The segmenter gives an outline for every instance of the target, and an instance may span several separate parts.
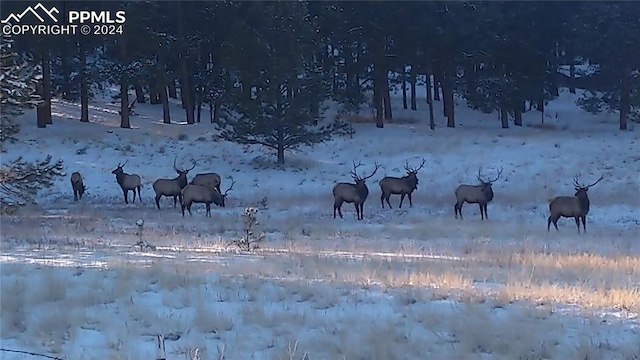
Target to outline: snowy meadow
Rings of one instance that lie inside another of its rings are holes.
[[[365,113],[352,117],[355,134],[286,154],[286,165],[277,166],[273,155],[256,146],[244,146],[220,140],[218,127],[207,122],[186,126],[180,104],[172,104],[173,125],[162,124],[160,107],[138,103],[131,129],[119,129],[118,105],[106,99],[91,102],[89,125],[79,123],[79,105],[58,101],[53,102],[53,125],[44,130],[35,128],[35,111],[24,114],[20,141],[1,156],[4,163],[22,154],[28,161],[48,154],[64,160],[67,176],[39,195],[38,203],[2,218],[0,347],[69,359],[158,359],[157,336],[163,336],[167,359],[636,359],[640,358],[640,131],[618,132],[614,114],[591,115],[575,106],[576,95],[564,92],[547,106],[544,123],[538,111],[524,113],[524,126],[501,129],[497,115],[472,111],[461,101],[456,107],[458,127],[445,129],[440,104],[436,103],[437,128],[429,131],[427,105],[420,102],[418,111],[404,110],[394,98],[394,120],[378,130]],[[160,211],[154,203],[152,184],[157,178],[175,178],[172,163],[175,156],[182,167],[197,163],[188,178],[202,172],[220,173],[223,191],[230,185],[229,175],[237,181],[224,208],[214,207],[209,219],[202,204],[193,205],[193,216],[183,216],[170,198],[162,198]],[[546,232],[549,197],[574,194],[573,178],[592,184],[601,174],[605,179],[589,190],[591,202],[586,234],[578,234],[572,218],[559,220],[560,231]],[[349,180],[353,161],[361,162],[363,174],[380,164],[377,174],[367,182],[370,190],[362,221],[357,221],[352,203],[343,205],[344,219],[333,219],[332,185]],[[464,220],[454,219],[455,188],[460,184],[476,184],[478,169],[490,177],[503,168],[502,176],[493,186],[495,197],[483,222],[476,204],[464,204]],[[405,163],[416,168],[424,158],[425,165],[418,174],[419,184],[410,208],[407,199],[398,210],[399,196],[391,196],[392,209],[381,209],[379,180],[386,176],[403,176]],[[266,235],[258,250],[243,252],[230,243],[241,236],[241,214],[246,206],[258,207],[256,231]],[[125,171],[142,177],[142,202],[126,203],[111,171],[126,160]],[[88,188],[82,201],[74,202],[68,175],[80,171]],[[2,351],[2,359],[29,359],[28,355]],[[140,239],[152,247],[134,247]]]

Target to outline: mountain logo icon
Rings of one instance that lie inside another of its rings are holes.
[[[44,19],[50,19],[57,23],[58,21],[55,15],[59,14],[59,10],[55,7],[48,9],[40,3],[39,3],[33,7],[30,6],[25,9],[22,13],[18,14],[10,13],[5,19],[1,20],[1,23],[19,23],[23,17],[29,14],[33,15],[36,18],[43,24],[46,20]]]

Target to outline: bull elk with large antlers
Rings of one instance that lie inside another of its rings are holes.
[[[379,167],[378,162],[374,163],[375,168],[369,176],[362,177],[357,174],[357,168],[362,165],[359,161],[358,165],[353,162],[353,169],[350,173],[355,183],[344,183],[346,182],[337,183],[333,188],[334,203],[333,212],[333,218],[336,218],[336,211],[338,212],[341,218],[343,218],[341,207],[344,202],[353,203],[356,209],[357,220],[363,220],[363,207],[369,193],[368,188],[366,184],[366,180],[372,177],[377,171]]]
[[[481,173],[481,169],[479,169],[477,177],[481,184],[479,185],[461,185],[456,189],[455,193],[457,201],[454,206],[455,216],[456,220],[459,214],[461,219],[463,219],[461,210],[464,203],[466,202],[471,204],[476,202],[479,206],[482,220],[488,219],[487,208],[488,203],[492,201],[494,196],[492,189],[492,184],[500,178],[503,169],[501,167],[495,179],[491,180],[484,179]]]
[[[392,194],[400,194],[401,198],[399,206],[400,209],[406,195],[412,208],[412,192],[417,189],[418,181],[417,174],[424,165],[425,161],[423,158],[422,162],[418,168],[411,168],[407,162],[404,168],[408,174],[401,178],[388,176],[379,181],[379,183],[382,193],[380,198],[381,200],[382,208],[384,208],[385,199],[390,208],[392,208],[389,199]]]
[[[603,179],[602,175],[598,180],[587,186],[580,184],[577,178],[574,178],[574,187],[576,191],[574,196],[560,196],[549,199],[549,205],[550,215],[548,218],[548,232],[552,222],[557,231],[559,230],[557,224],[560,217],[573,217],[579,232],[580,234],[580,219],[582,222],[584,231],[586,234],[586,218],[590,208],[590,201],[587,193],[590,187],[594,186]]]
[[[116,179],[124,194],[125,203],[128,204],[128,191],[133,191],[133,198],[132,202],[135,202],[136,192],[136,188],[138,192],[139,203],[141,200],[141,179],[139,175],[135,174],[130,174],[124,173],[123,168],[126,164],[128,160],[123,164],[118,164],[117,168],[112,171],[112,174],[116,175]]]
[[[231,186],[226,190],[224,194],[219,192],[217,189],[206,185],[197,185],[189,184],[182,190],[181,206],[183,218],[185,213],[185,208],[187,209],[190,215],[192,215],[191,210],[192,203],[204,203],[206,206],[206,216],[211,216],[210,209],[210,204],[213,203],[221,207],[226,207],[226,198],[236,182],[231,176]]]
[[[174,201],[174,208],[176,207],[177,201],[182,195],[182,189],[186,186],[188,182],[187,178],[188,172],[195,168],[196,164],[195,162],[192,163],[192,167],[188,169],[178,168],[176,165],[177,155],[173,163],[173,169],[178,175],[178,177],[171,179],[158,179],[153,184],[153,188],[155,192],[155,201],[158,209],[160,209],[160,199],[164,196],[173,197]]]

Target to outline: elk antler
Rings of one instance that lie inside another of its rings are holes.
[[[603,176],[601,175],[599,179],[597,181],[590,185],[586,186],[586,188],[587,188],[591,187],[595,185],[602,180],[603,180]]]
[[[500,177],[503,171],[503,168],[501,168],[498,172],[497,177],[494,179],[489,181],[489,183],[492,183],[498,180]]]
[[[575,188],[578,189],[582,187],[583,187],[579,182],[577,175],[576,177],[574,177],[573,183]]]
[[[176,155],[174,159],[173,166],[174,170],[177,172],[182,172],[183,170],[178,168],[176,165],[177,155]]]
[[[407,160],[405,167],[405,170],[410,173],[417,173],[425,164],[426,160],[424,159],[422,159],[422,162],[418,168],[413,168],[409,167],[409,164]]]
[[[354,160],[353,163],[353,170],[350,171],[350,173],[353,179],[356,180],[360,180],[360,178],[357,174],[357,168],[361,166],[362,165],[360,161],[359,161],[357,165]]]
[[[194,169],[196,167],[197,163],[196,161],[192,161],[192,164],[193,166],[187,170],[185,171],[190,171]]]
[[[119,168],[123,168],[125,164],[126,165],[128,161],[128,158],[123,164],[119,164],[121,163],[119,162],[117,167]]]
[[[370,175],[363,178],[360,180],[366,180],[374,176],[377,171],[379,168],[379,164],[376,162],[374,162],[374,165],[375,167],[373,171]]]
[[[227,189],[223,195],[223,196],[227,196],[229,192],[230,191],[231,191],[233,187],[236,182],[233,178],[232,176],[227,177],[231,180],[231,186]]]
[[[478,181],[480,181],[482,183],[486,183],[486,181],[482,179],[481,168],[479,168],[477,177]]]

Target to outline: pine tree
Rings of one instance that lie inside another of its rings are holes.
[[[3,34],[0,46],[0,104],[2,108],[0,115],[0,149],[3,149],[3,144],[7,141],[11,142],[15,141],[15,136],[19,130],[19,126],[12,121],[13,117],[22,114],[23,109],[37,107],[42,101],[40,97],[35,91],[37,82],[41,79],[41,75],[39,66],[34,64],[30,59],[24,58],[12,50],[13,39],[9,36]]]
[[[334,129],[334,124],[316,125],[318,118],[313,110],[319,108],[327,93],[318,61],[314,56],[317,45],[314,26],[304,3],[290,2],[246,3],[248,10],[248,20],[243,25],[247,42],[242,44],[244,49],[251,47],[252,59],[248,62],[245,55],[237,63],[241,86],[230,89],[229,113],[228,126],[222,134],[225,139],[244,144],[258,144],[277,152],[277,163],[283,164],[285,151],[303,144],[310,145],[327,140]]]
[[[36,91],[36,84],[40,79],[39,68],[12,51],[12,38],[3,36],[0,52],[1,67],[0,78],[1,89],[0,96],[2,108],[0,135],[1,143],[15,141],[15,136],[19,130],[18,126],[12,122],[13,117],[22,113],[23,109],[36,107],[42,102]],[[20,157],[3,165],[0,169],[0,213],[12,212],[17,205],[22,205],[33,201],[39,189],[52,186],[54,177],[63,175],[63,164],[61,159],[53,164],[51,156],[47,156],[45,160],[37,161],[33,163],[26,162]]]

